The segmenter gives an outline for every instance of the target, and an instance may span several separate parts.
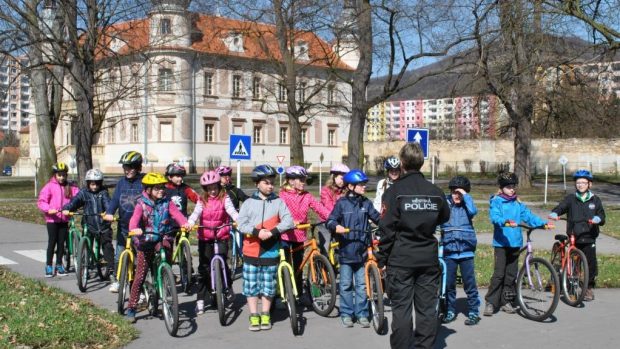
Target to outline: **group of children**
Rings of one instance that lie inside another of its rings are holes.
[[[182,181],[187,172],[184,167],[175,163],[166,168],[166,176],[156,173],[142,174],[142,154],[133,151],[123,154],[120,160],[124,173],[110,199],[101,171],[92,168],[85,175],[86,186],[80,190],[67,180],[68,167],[63,163],[53,165],[54,175],[39,193],[38,206],[45,216],[49,236],[45,277],[66,276],[68,266],[62,263],[70,213],[84,207],[84,223],[91,234],[100,234],[105,260],[113,271],[131,230],[137,252],[136,272],[130,295],[127,316],[134,323],[140,290],[150,262],[159,248],[165,248],[171,257],[176,232],[182,227],[188,230],[198,226],[199,275],[200,289],[197,295],[196,313],[202,314],[211,289],[209,268],[217,240],[219,253],[227,255],[231,228],[225,227],[217,231],[213,228],[236,222],[238,231],[245,235],[243,246],[243,295],[247,297],[251,332],[271,329],[270,307],[276,294],[276,275],[280,246],[295,248],[303,244],[307,238],[305,230],[295,227],[308,222],[309,211],[313,210],[325,224],[321,241],[326,247],[332,234],[339,243],[340,283],[340,315],[343,326],[352,328],[355,321],[362,327],[369,327],[364,275],[365,252],[368,241],[369,221],[377,223],[380,219],[382,193],[400,176],[400,160],[393,156],[385,161],[386,178],[379,182],[374,203],[364,196],[368,179],[364,172],[339,164],[334,165],[317,201],[306,189],[309,173],[302,166],[290,166],[285,173],[286,181],[277,195],[274,190],[276,170],[267,164],[254,167],[251,176],[257,190],[249,196],[231,183],[232,168],[225,166],[204,173],[199,180],[204,193],[199,194]],[[499,309],[513,314],[514,284],[517,272],[518,252],[523,243],[519,224],[552,227],[550,223],[533,214],[516,196],[518,180],[514,173],[502,173],[498,179],[499,191],[491,196],[489,214],[494,227],[493,240],[495,268],[485,300],[484,315],[490,316]],[[478,211],[470,194],[471,183],[465,176],[455,176],[448,184],[450,192],[446,197],[451,209],[450,220],[441,226],[447,274],[448,312],[443,321],[448,324],[456,319],[456,275],[459,268],[467,298],[468,311],[465,325],[476,325],[480,320],[480,303],[474,269],[476,236],[472,221]],[[567,233],[576,234],[578,247],[586,254],[590,271],[586,300],[594,300],[593,288],[597,272],[595,241],[599,233],[599,225],[605,224],[605,214],[600,199],[590,191],[593,178],[590,172],[582,170],[575,172],[576,193],[567,196],[548,216],[552,221],[567,213]],[[116,254],[112,245],[111,224],[118,209],[118,222]],[[304,253],[302,249],[290,257],[294,266],[300,264]],[[112,276],[110,292],[118,292],[118,284]],[[197,204],[190,215],[187,210],[189,200]],[[56,266],[51,262],[56,251]],[[308,302],[309,294],[301,298]],[[296,281],[300,286],[301,280],[299,275]]]

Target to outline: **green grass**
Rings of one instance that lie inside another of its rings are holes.
[[[18,181],[4,181],[0,182],[0,198],[7,199],[34,199],[34,182],[31,180],[20,180]]]
[[[39,281],[21,277],[17,274],[0,267],[0,325],[0,348],[95,348],[99,349],[112,348],[118,348],[137,338],[138,334],[137,330],[120,316],[95,306],[88,300],[79,298]]]

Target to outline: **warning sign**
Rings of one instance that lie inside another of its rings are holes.
[[[230,148],[229,158],[239,160],[251,160],[251,136],[247,135],[230,135],[230,144],[229,148]]]

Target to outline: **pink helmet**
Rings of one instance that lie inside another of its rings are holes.
[[[233,170],[232,169],[231,167],[223,165],[219,166],[214,170],[221,176],[229,176],[231,175]]]
[[[206,186],[212,184],[219,184],[220,182],[220,176],[217,172],[213,171],[208,171],[204,173],[203,174],[200,179],[200,185],[202,186]]]
[[[343,175],[349,172],[350,170],[347,166],[341,163],[337,163],[331,168],[330,173],[331,174],[343,174]]]

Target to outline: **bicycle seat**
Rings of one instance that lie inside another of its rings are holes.
[[[568,240],[568,236],[566,235],[561,234],[557,234],[556,236],[555,234],[555,239],[561,242],[563,242],[567,240]]]

